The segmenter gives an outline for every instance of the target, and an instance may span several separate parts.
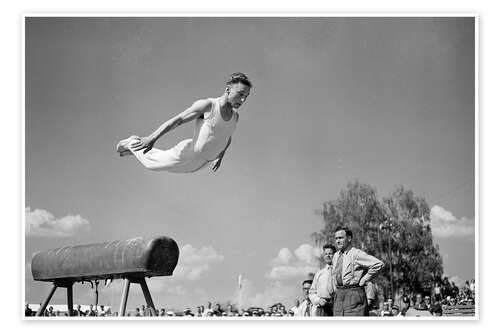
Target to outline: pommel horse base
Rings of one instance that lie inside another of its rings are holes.
[[[64,247],[36,253],[32,256],[31,267],[34,280],[39,281],[52,282],[53,286],[48,296],[37,312],[36,316],[42,316],[53,295],[58,287],[67,288],[67,295],[68,315],[73,316],[73,283],[80,282],[109,279],[125,279],[124,283],[119,315],[124,317],[128,298],[130,283],[136,283],[140,285],[147,304],[153,311],[153,315],[156,315],[156,310],[145,279],[146,277],[171,276],[177,264],[179,255],[179,248],[173,239],[163,236],[146,238],[141,237],[122,241],[117,241],[95,244]]]

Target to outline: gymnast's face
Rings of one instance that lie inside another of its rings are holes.
[[[226,92],[228,96],[228,103],[235,109],[237,109],[245,102],[249,95],[250,91],[250,87],[247,86],[241,83],[235,83],[230,85],[226,86]]]

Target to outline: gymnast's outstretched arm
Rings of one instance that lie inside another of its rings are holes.
[[[209,99],[202,99],[195,102],[188,108],[184,111],[175,116],[164,123],[156,130],[149,136],[138,139],[136,142],[132,143],[131,147],[134,151],[138,151],[144,149],[144,154],[151,150],[158,139],[162,136],[168,132],[181,125],[189,122],[202,116],[204,113],[209,111],[211,107],[211,103]]]

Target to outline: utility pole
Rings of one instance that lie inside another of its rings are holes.
[[[99,297],[98,290],[99,280],[95,280],[95,288],[96,286],[95,293],[95,306],[97,312],[98,309],[98,303]]]
[[[383,224],[379,225],[381,230],[386,230],[388,234],[388,257],[389,261],[390,279],[390,290],[391,298],[395,297],[394,296],[393,283],[392,261],[392,242],[391,244],[392,236],[392,226],[391,218],[389,217],[384,220]]]

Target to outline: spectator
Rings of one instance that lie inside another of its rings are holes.
[[[397,305],[393,305],[391,308],[391,316],[395,316],[394,317],[399,315],[400,312],[398,307]]]
[[[423,310],[427,309],[424,302],[423,303],[423,298],[421,293],[417,293],[413,307],[414,309],[419,310]]]
[[[392,310],[392,307],[394,304],[393,298],[391,297],[390,296],[387,300],[387,302],[390,310],[391,308]]]
[[[379,307],[379,302],[380,304],[379,298],[380,292],[378,286],[374,283],[370,281],[368,281],[365,287],[365,291],[367,299],[369,311],[376,311]]]
[[[142,317],[143,317],[147,314],[146,313],[145,305],[141,305],[139,312],[139,316]]]
[[[220,304],[218,303],[217,302],[213,311],[214,315],[217,316],[221,316],[222,312],[223,312]]]
[[[439,282],[435,282],[434,288],[433,291],[433,295],[435,299],[435,300],[440,301],[442,299],[441,288],[441,283]]]
[[[25,310],[25,316],[27,317],[32,316],[34,312],[33,311],[29,306],[29,303],[26,303]]]
[[[368,305],[365,290],[366,283],[372,279],[384,266],[383,262],[359,249],[352,247],[353,232],[346,227],[337,227],[335,231],[335,239],[337,250],[332,259],[332,265],[334,268],[334,280],[335,290],[333,310],[335,316],[368,316]]]
[[[312,280],[305,280],[302,284],[302,288],[304,299],[299,305],[297,309],[297,316],[306,316],[304,317],[316,316],[316,306],[312,303],[310,299],[309,294],[310,289],[313,282]]]
[[[235,315],[233,308],[233,305],[232,304],[228,304],[227,309],[226,308],[227,315],[231,317]]]
[[[335,249],[332,244],[325,244],[323,247],[323,257],[326,264],[324,268],[318,271],[314,276],[312,284],[310,288],[309,295],[311,302],[317,307],[317,316],[333,316],[333,297],[334,291],[333,270],[332,260],[334,255]]]
[[[414,305],[407,310],[405,316],[408,317],[421,317],[432,316],[431,312],[428,310],[423,301],[421,293],[417,293],[416,298]]]
[[[55,313],[53,311],[53,307],[51,306],[49,306],[47,316],[55,316]]]
[[[469,285],[470,289],[471,293],[472,293],[472,297],[474,297],[475,293],[475,279],[471,279],[470,286]]]
[[[439,302],[435,302],[433,308],[432,306],[431,312],[433,316],[442,316],[443,311],[441,306]]]
[[[198,309],[197,316],[199,317],[204,316],[205,310],[205,309],[203,305],[201,305],[196,309]]]
[[[430,296],[426,295],[424,298],[424,306],[429,310],[431,310],[432,307],[431,300]]]
[[[203,315],[206,316],[207,316],[207,315],[209,311],[212,312],[213,312],[212,305],[213,304],[209,301],[207,304],[207,308],[204,310]]]
[[[139,308],[136,308],[135,310],[135,314],[134,312],[133,316],[138,317],[142,316],[141,315],[141,312]]]
[[[161,317],[162,317],[166,316],[166,312],[165,308],[161,308],[159,315]]]
[[[453,281],[451,284],[451,295],[453,298],[457,298],[459,294],[459,289],[455,284]]]
[[[81,310],[81,306],[79,303],[76,307],[75,314],[75,316],[81,317],[85,316],[85,313]]]
[[[98,316],[97,315],[93,308],[93,305],[90,305],[89,308],[87,316],[92,317]]]
[[[471,291],[469,281],[466,281],[465,284],[464,288],[464,292],[466,296],[466,297],[470,297]]]
[[[97,314],[99,317],[103,317],[109,314],[109,310],[106,310],[104,307],[104,305],[100,305],[99,309],[98,310]]]
[[[406,314],[410,307],[410,300],[408,296],[404,295],[403,296],[401,299],[401,310],[397,316],[406,316]]]
[[[443,297],[446,298],[447,296],[451,296],[451,286],[447,277],[444,277],[443,281],[442,288]]]
[[[388,302],[384,302],[383,305],[383,307],[380,313],[381,318],[382,317],[387,316],[391,316],[391,311],[389,305],[389,303]]]

